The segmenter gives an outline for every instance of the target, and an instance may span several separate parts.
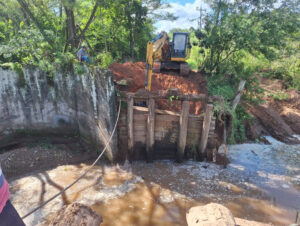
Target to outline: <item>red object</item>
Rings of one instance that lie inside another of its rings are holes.
[[[9,186],[6,180],[4,178],[4,182],[1,188],[0,189],[0,213],[1,213],[6,204],[6,203],[8,200],[10,196],[9,187]]]

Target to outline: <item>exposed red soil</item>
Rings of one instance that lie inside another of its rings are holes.
[[[271,135],[277,139],[286,143],[299,143],[299,140],[293,137],[294,134],[300,134],[300,92],[295,90],[287,90],[283,88],[283,82],[279,80],[272,79],[267,79],[263,78],[260,82],[261,82],[261,87],[265,90],[264,103],[259,105],[248,105],[248,109],[251,114],[257,119],[259,124],[263,127],[267,134]],[[280,95],[285,94],[283,100],[274,99],[272,96]],[[257,136],[261,135],[259,131]]]
[[[153,73],[151,91],[167,90],[173,88],[178,88],[180,93],[185,94],[194,94],[207,93],[206,82],[203,75],[199,73],[192,71],[190,72],[189,76],[185,77],[179,76],[178,72],[174,71],[162,71],[162,73]],[[132,92],[136,92],[141,89],[144,89],[145,78],[145,74],[146,70],[144,62],[138,62],[136,63],[128,62],[123,64],[113,63],[110,67],[114,74],[114,80],[117,82],[126,79],[129,85],[125,86],[117,86],[119,90],[124,91]],[[170,101],[158,101],[158,105],[160,109],[168,110],[172,110],[179,111],[180,107],[176,102],[170,103]],[[203,106],[200,102],[196,103],[191,103],[190,109],[191,109],[190,113],[199,114],[201,113]]]

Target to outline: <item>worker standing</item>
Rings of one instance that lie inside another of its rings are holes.
[[[79,62],[88,62],[88,55],[86,46],[82,46],[82,47],[77,53],[77,58]]]
[[[1,164],[0,166],[0,225],[3,226],[25,226],[25,225],[18,213],[11,203],[9,199],[10,195],[9,188],[9,186],[3,174],[2,173]]]

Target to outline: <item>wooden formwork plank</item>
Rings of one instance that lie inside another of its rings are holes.
[[[201,134],[201,130],[200,132],[199,126],[198,128],[188,128],[187,132],[189,133],[196,134]]]
[[[143,131],[135,131],[134,129],[134,136],[145,136],[146,138],[147,133]]]
[[[134,139],[135,143],[139,143],[137,142],[141,143],[145,145],[146,143],[146,136],[135,136]]]
[[[134,136],[138,136],[136,135],[142,136],[146,136],[147,133],[144,131],[134,130]]]
[[[147,120],[147,114],[134,114],[134,121],[142,121],[146,122]]]
[[[133,107],[134,101],[133,97],[128,97],[128,102],[127,107],[128,105],[127,112],[127,119],[128,137],[128,151],[130,152],[130,156],[133,152],[134,143],[133,130]]]
[[[171,115],[157,114],[156,117],[156,121],[159,122],[159,121],[166,122],[177,122],[179,121],[179,117]]]
[[[150,99],[148,103],[148,113],[149,111],[147,122],[147,139],[146,144],[147,160],[148,162],[152,162],[153,160],[153,152],[155,137],[154,138],[155,134],[154,130],[155,128],[155,101],[154,99]]]
[[[186,144],[187,132],[188,126],[189,114],[190,102],[188,101],[183,101],[182,104],[182,108],[179,125],[179,129],[178,144],[177,148],[176,159],[178,162],[182,162],[183,160],[184,153]]]
[[[177,91],[179,90],[166,90],[162,91],[152,92],[139,91],[141,92],[132,93],[121,91],[120,92],[122,96],[133,96],[134,98],[149,99],[170,99],[170,97],[175,96],[179,99],[177,100],[188,101],[204,101],[206,102],[208,98],[206,94],[189,94],[187,95],[181,94]],[[216,97],[214,98],[215,100],[216,98]],[[212,99],[214,99],[213,98],[209,98]]]
[[[208,137],[209,134],[212,117],[213,111],[213,105],[211,104],[207,104],[205,112],[204,120],[202,130],[201,138],[198,149],[198,154],[201,156],[203,156],[207,145]]]
[[[161,124],[161,125],[155,127],[155,134],[178,134],[178,124],[174,126],[165,126],[165,124]]]
[[[154,132],[168,132],[170,130],[177,130],[179,129],[174,127],[178,126],[178,123],[174,124],[166,123],[167,122],[163,122],[158,125],[156,125],[154,130],[156,131]],[[156,120],[156,124],[158,124],[157,122]]]
[[[198,131],[202,131],[198,128],[202,128],[201,127],[203,123],[203,120],[201,119],[189,118],[188,125],[189,130],[190,128],[200,130]]]
[[[144,131],[142,130],[146,131],[146,125],[137,123],[134,123],[133,129],[135,130],[139,130]]]
[[[180,113],[167,110],[165,110],[155,109],[155,113],[158,114],[171,115],[179,117],[180,115]],[[138,106],[134,106],[134,111],[146,113],[148,113],[148,108]]]

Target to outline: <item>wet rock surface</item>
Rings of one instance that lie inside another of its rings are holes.
[[[188,226],[235,226],[236,224],[235,220],[231,212],[225,207],[219,204],[214,203],[210,203],[210,204],[203,206],[192,207],[187,213],[186,217]]]
[[[272,226],[272,224],[267,224],[259,222],[254,221],[250,221],[243,219],[238,218],[234,218],[234,217],[229,209],[222,205],[215,203],[211,203],[206,205],[193,207],[188,211],[186,215],[187,221],[188,226]]]

